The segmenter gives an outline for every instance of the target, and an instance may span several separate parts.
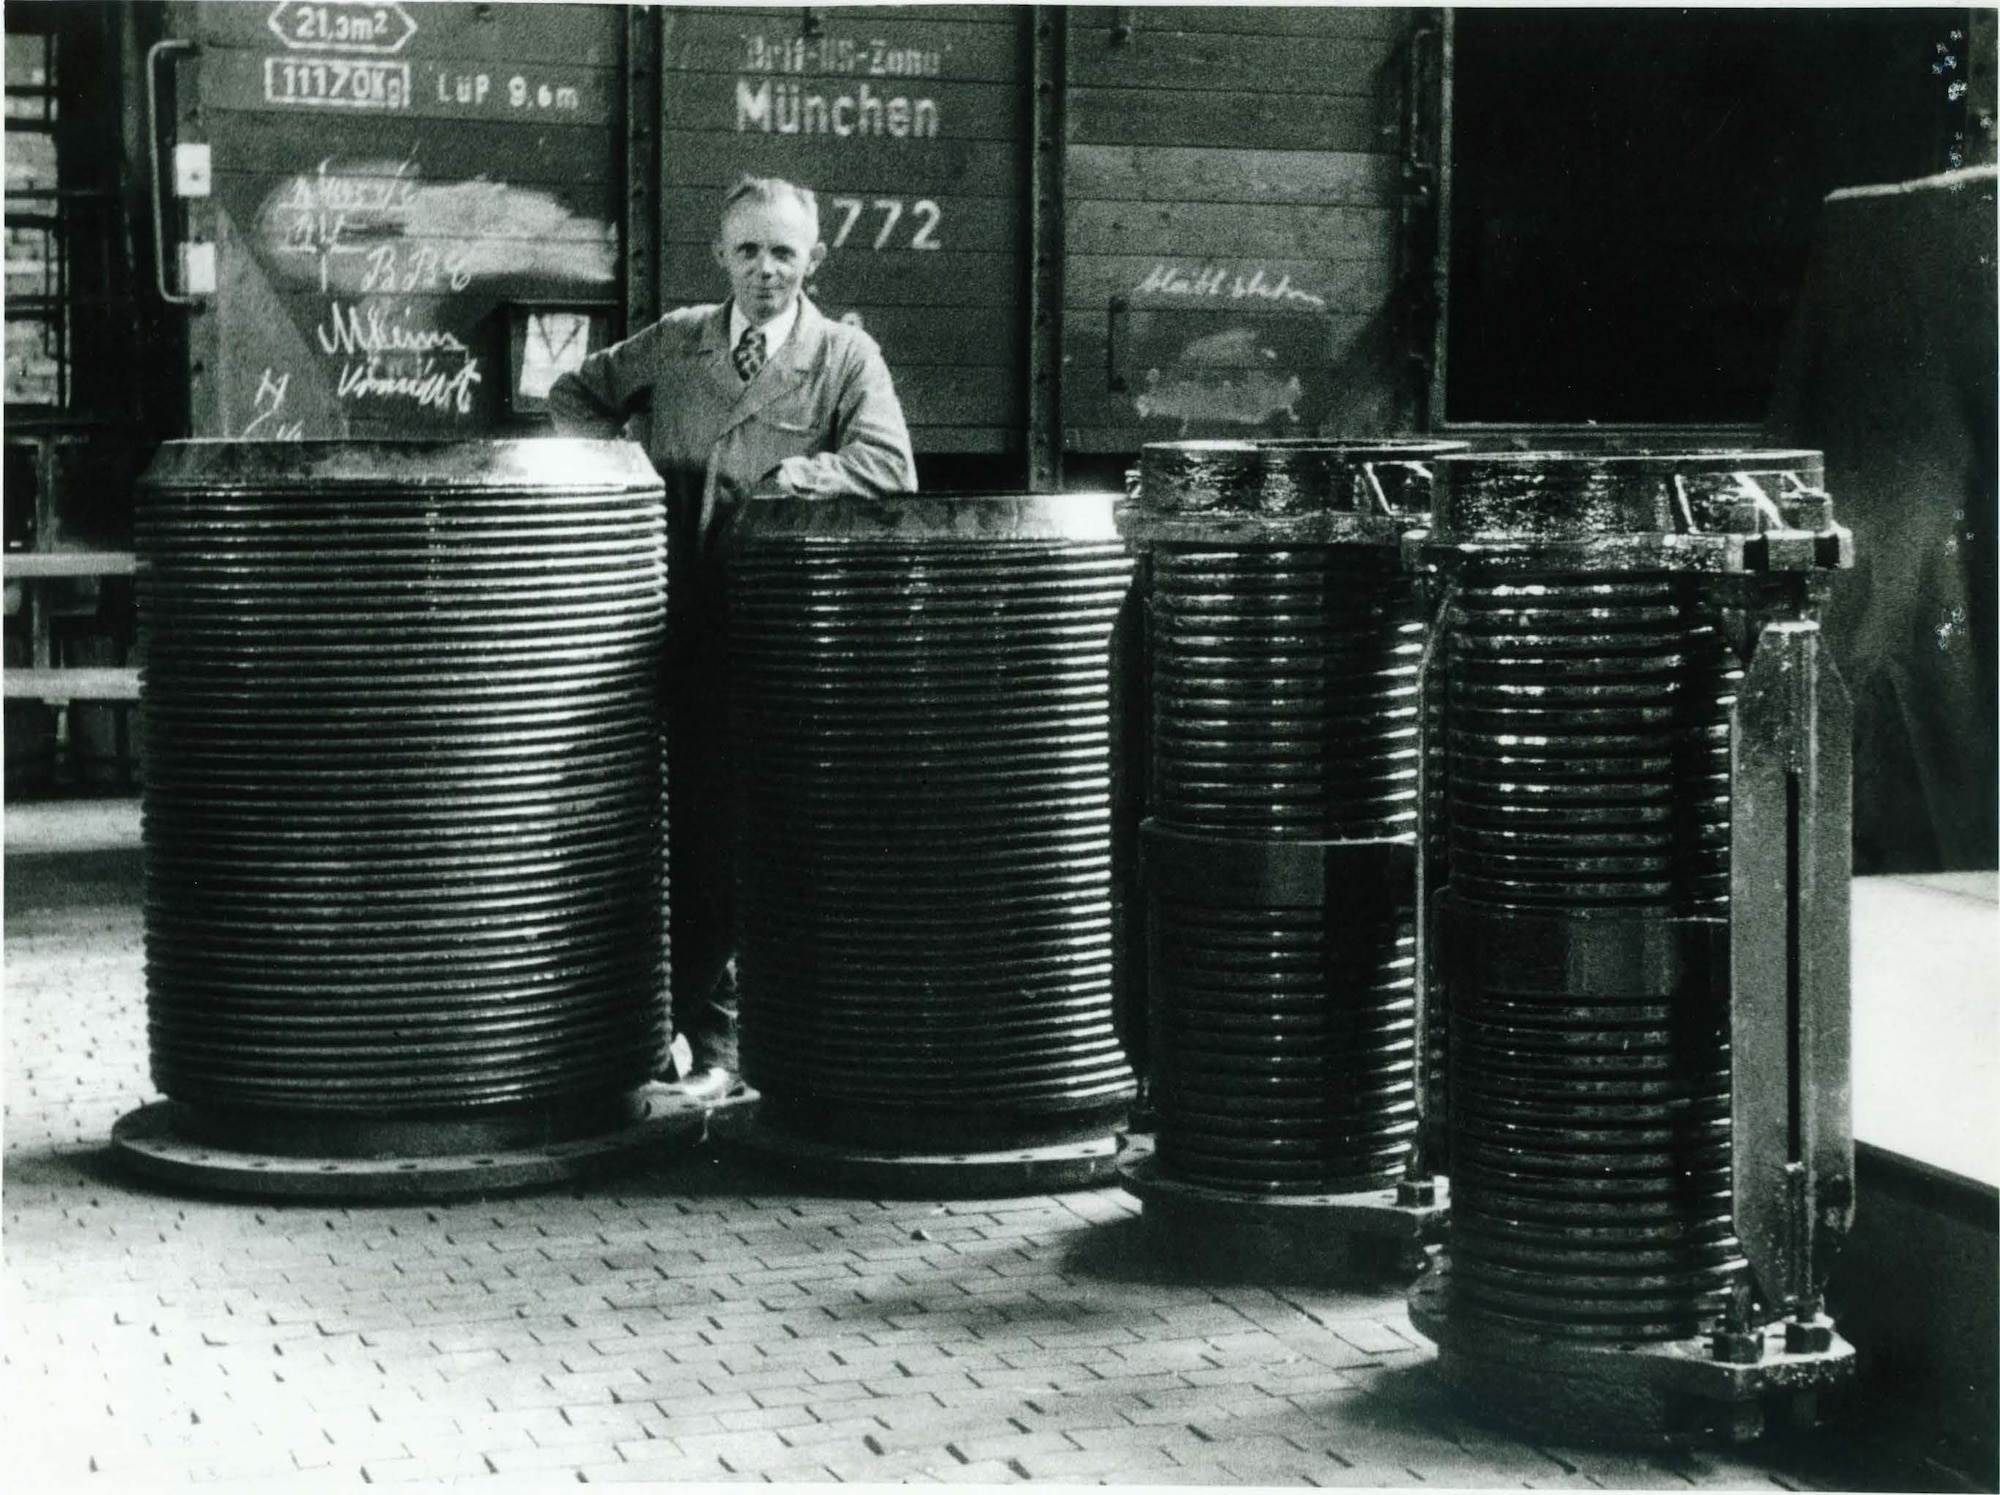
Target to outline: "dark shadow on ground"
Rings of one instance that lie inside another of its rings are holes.
[[[5,858],[6,919],[10,930],[22,916],[55,912],[76,913],[109,907],[137,910],[142,894],[141,857],[136,847],[69,852],[8,853]]]
[[[831,1199],[856,1196],[812,1188],[809,1183],[794,1181],[776,1166],[716,1138],[712,1123],[710,1137],[679,1153],[661,1157],[618,1175],[603,1178],[575,1190],[576,1197],[655,1202],[676,1199],[694,1200],[724,1198],[786,1200]]]
[[[1263,1248],[1251,1237],[1219,1246],[1189,1229],[1176,1234],[1173,1226],[1157,1229],[1142,1215],[1101,1225],[1069,1246],[1063,1269],[1109,1282],[1133,1283],[1164,1282],[1196,1286],[1261,1286],[1278,1295],[1314,1304],[1341,1299],[1364,1301],[1403,1293],[1415,1275],[1415,1267],[1394,1249],[1368,1254],[1336,1248],[1320,1252],[1295,1250],[1296,1241]]]
[[[1836,1404],[1825,1409],[1823,1426],[1810,1434],[1795,1434],[1772,1440],[1773,1465],[1821,1488],[1891,1492],[1994,1491],[1995,1483],[1971,1481],[1948,1460],[1933,1459],[1921,1436],[1899,1426],[1887,1425],[1869,1406]]]
[[[144,1183],[119,1169],[108,1147],[49,1147],[10,1149],[0,1161],[0,1188],[7,1190],[78,1186],[115,1189],[136,1193],[150,1192]]]
[[[1425,1364],[1386,1368],[1367,1376],[1369,1396],[1342,1407],[1343,1425],[1405,1435],[1413,1429],[1459,1446],[1476,1459],[1496,1440],[1520,1444],[1551,1463],[1551,1475],[1583,1476],[1617,1489],[1713,1487],[1718,1467],[1713,1451],[1700,1447],[1666,1450],[1618,1450],[1546,1437],[1480,1421]],[[1891,1439],[1831,1421],[1808,1433],[1777,1433],[1727,1450],[1729,1462],[1762,1470],[1775,1488],[1908,1492],[1972,1488],[1923,1463]]]
[[[1067,1244],[1063,1254],[1062,1271],[1109,1282],[1128,1283],[1167,1283],[1190,1286],[1220,1284],[1226,1280],[1195,1265],[1173,1259],[1153,1242],[1143,1217],[1135,1216],[1098,1225]]]

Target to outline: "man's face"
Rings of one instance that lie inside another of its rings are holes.
[[[814,221],[802,203],[787,194],[771,202],[747,199],[735,204],[725,213],[714,249],[716,259],[730,279],[736,305],[752,323],[761,325],[786,310],[797,296],[804,280],[824,260],[825,246],[817,241]]]

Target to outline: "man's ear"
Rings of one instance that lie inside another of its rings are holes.
[[[815,273],[823,262],[828,252],[826,244],[822,241],[814,244],[808,255],[805,275],[809,277]]]
[[[726,249],[722,241],[719,238],[711,243],[712,256],[717,266],[727,274],[729,270],[729,266]]]

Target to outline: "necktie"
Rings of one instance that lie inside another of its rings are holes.
[[[747,382],[753,378],[763,363],[765,357],[763,332],[758,327],[747,327],[732,354],[733,364],[741,379]]]

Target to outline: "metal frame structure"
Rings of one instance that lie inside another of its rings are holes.
[[[1463,897],[1448,879],[1430,928],[1456,1023],[1476,986],[1568,1014],[1562,1061],[1530,1055],[1569,1084],[1595,1083],[1599,1003],[1644,1000],[1720,1004],[1730,1084],[1725,1124],[1733,1186],[1722,1221],[1741,1242],[1743,1259],[1713,1331],[1675,1340],[1644,1325],[1613,1336],[1616,1314],[1656,1312],[1620,1306],[1617,1292],[1638,1293],[1650,1252],[1674,1253],[1668,1230],[1640,1244],[1620,1207],[1597,1204],[1596,1187],[1633,1189],[1638,1162],[1583,1166],[1650,1118],[1649,1105],[1607,1101],[1562,1155],[1526,1122],[1510,1137],[1479,1136],[1481,1158],[1446,1158],[1459,1200],[1447,1246],[1411,1292],[1412,1323],[1439,1344],[1439,1373],[1484,1413],[1507,1425],[1613,1443],[1656,1445],[1757,1436],[1775,1420],[1810,1425],[1814,1391],[1852,1375],[1853,1352],[1823,1312],[1820,1294],[1853,1213],[1853,1149],[1848,1120],[1847,911],[1850,724],[1846,697],[1823,650],[1817,615],[1831,571],[1852,565],[1853,538],[1834,522],[1817,452],[1701,453],[1596,457],[1535,453],[1443,458],[1436,523],[1404,541],[1410,559],[1431,569],[1437,632],[1454,630],[1466,577],[1528,595],[1632,577],[1673,577],[1702,593],[1742,674],[1728,715],[1727,896],[1718,914],[1695,916],[1666,903],[1547,907]],[[1454,1291],[1452,1253],[1516,1261],[1515,1234],[1559,1229],[1511,1219],[1535,1198],[1535,1222],[1558,1207],[1612,1210],[1563,1237],[1563,1257],[1539,1276],[1487,1263],[1471,1290]],[[1452,1054],[1454,1092],[1476,1066],[1488,1101],[1515,1082],[1499,1058]],[[1592,1282],[1574,1311],[1550,1307],[1559,1281]],[[1558,626],[1544,619],[1518,638],[1523,652],[1550,641]],[[1472,1119],[1450,1116],[1452,1147],[1470,1146]],[[1675,1031],[1691,1057],[1700,1047],[1697,1021]],[[1485,1153],[1512,1147],[1506,1168]],[[1476,1196],[1474,1162],[1491,1187]]]

